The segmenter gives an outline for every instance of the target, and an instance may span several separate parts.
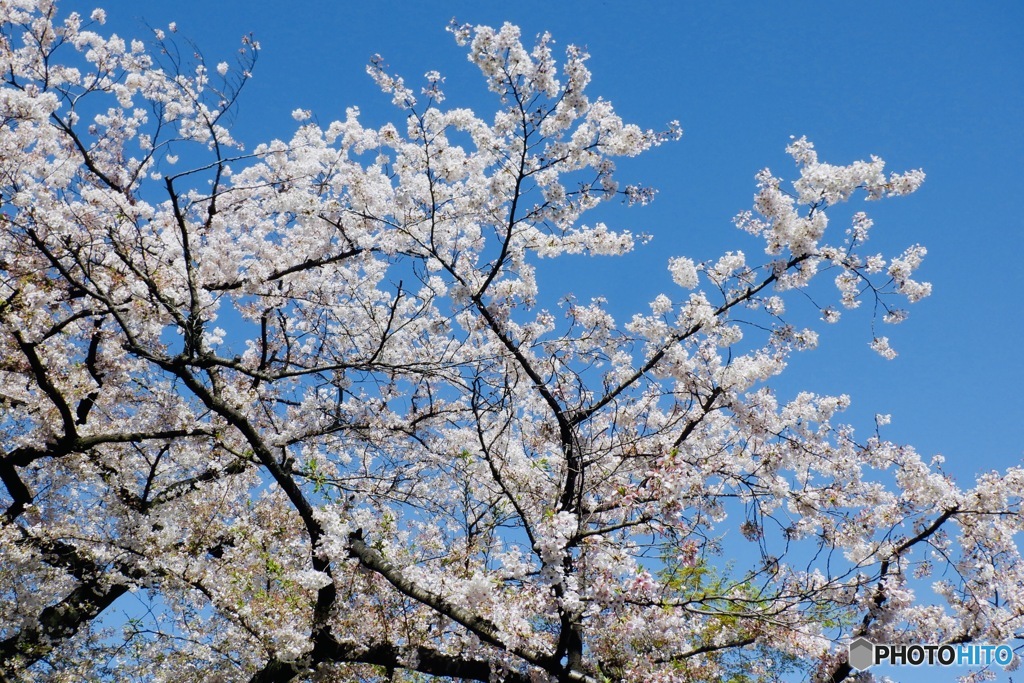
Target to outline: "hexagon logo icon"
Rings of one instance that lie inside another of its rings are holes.
[[[857,670],[865,670],[874,664],[874,645],[865,638],[860,637],[850,643],[849,648],[848,661],[851,667]]]

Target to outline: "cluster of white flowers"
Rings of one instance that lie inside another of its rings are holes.
[[[905,295],[910,302],[915,302],[931,294],[931,284],[926,282],[918,282],[909,277],[921,264],[923,258],[927,251],[923,246],[915,245],[904,252],[900,257],[892,259],[887,272],[896,282],[898,291]]]
[[[691,259],[684,257],[676,257],[669,260],[669,270],[672,276],[673,281],[679,286],[688,289],[695,289],[699,283],[697,269],[694,263]]]

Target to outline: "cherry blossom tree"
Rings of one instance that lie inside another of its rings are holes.
[[[547,34],[525,48],[515,27],[450,26],[493,94],[493,113],[444,107],[443,76],[432,72],[414,89],[375,58],[368,71],[397,108],[396,124],[365,127],[356,108],[324,127],[300,109],[292,138],[243,148],[228,125],[260,49],[246,37],[236,63],[209,65],[158,29],[147,43],[103,34],[104,12],[61,14],[51,0],[0,0],[0,406],[0,680],[237,681],[422,681],[431,677],[518,682],[847,680],[846,643],[861,635],[877,642],[1010,642],[1024,625],[1024,566],[1018,550],[1024,469],[986,474],[964,489],[908,446],[857,435],[837,418],[850,399],[804,393],[784,402],[771,389],[792,354],[816,346],[815,320],[832,323],[867,299],[882,322],[896,323],[931,287],[913,278],[925,248],[885,256],[866,250],[873,220],[844,203],[909,195],[924,181],[921,171],[887,174],[879,157],[843,166],[824,163],[807,139],[793,139],[794,182],[761,170],[752,207],[735,224],[763,244],[763,255],[733,250],[712,261],[667,260],[674,287],[624,322],[605,304],[538,290],[538,273],[577,253],[613,257],[634,250],[645,238],[591,218],[603,203],[647,203],[653,191],[617,181],[615,158],[638,155],[680,135],[674,122],[658,133],[620,120],[609,102],[588,94],[587,54],[573,46],[557,57]],[[114,622],[104,617],[128,594],[142,608]],[[787,323],[786,306],[811,310],[807,328]],[[879,354],[894,356],[885,336],[870,335]]]

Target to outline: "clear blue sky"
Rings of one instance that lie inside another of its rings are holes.
[[[876,411],[894,415],[886,436],[947,457],[947,469],[966,485],[974,472],[1020,464],[1024,450],[1024,363],[1021,356],[1024,228],[1024,4],[1017,2],[762,2],[572,2],[524,0],[513,2],[353,2],[322,0],[286,4],[259,0],[96,1],[109,11],[107,28],[128,37],[176,20],[180,35],[194,40],[212,64],[231,57],[241,35],[253,31],[264,48],[238,118],[237,135],[251,146],[274,137],[288,138],[295,126],[289,114],[296,107],[310,108],[321,122],[343,117],[346,106],[359,105],[368,122],[382,122],[398,115],[365,74],[367,59],[376,52],[413,84],[430,68],[449,75],[445,90],[454,104],[489,105],[484,86],[444,28],[453,15],[461,22],[521,25],[525,37],[549,30],[559,45],[586,44],[594,77],[591,92],[611,100],[625,119],[653,128],[678,118],[686,132],[682,140],[620,167],[629,178],[656,185],[661,192],[653,207],[616,213],[617,226],[654,234],[654,242],[624,263],[580,257],[541,282],[558,290],[608,294],[624,319],[671,284],[664,265],[668,255],[683,254],[702,260],[735,248],[756,252],[729,220],[751,204],[754,172],[765,166],[790,174],[793,162],[782,152],[791,135],[808,135],[826,161],[845,163],[877,153],[895,170],[923,167],[929,179],[915,196],[864,207],[874,216],[873,246],[891,254],[919,241],[930,249],[920,277],[935,284],[932,297],[913,307],[907,323],[884,329],[901,355],[887,362],[870,351],[869,316],[848,315],[842,324],[823,330],[820,349],[797,357],[780,392],[850,393],[849,421],[867,433]],[[61,5],[87,14],[95,4],[78,0]]]

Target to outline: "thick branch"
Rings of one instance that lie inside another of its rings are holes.
[[[27,668],[47,655],[57,646],[70,638],[86,623],[93,619],[130,589],[126,584],[104,585],[103,577],[95,577],[74,589],[66,598],[42,611],[38,619],[38,625],[24,628],[16,634],[0,642],[0,681],[6,680],[6,676]]]
[[[131,588],[127,583],[113,583],[110,576],[115,570],[103,566],[79,552],[77,548],[62,541],[37,538],[21,527],[17,527],[23,536],[20,542],[29,545],[39,552],[39,558],[48,565],[65,570],[80,583],[67,597],[41,611],[35,625],[27,626],[0,643],[0,682],[7,680],[6,676],[30,666],[44,657],[76,634],[82,626],[92,620]],[[126,576],[137,579],[144,576],[144,572],[119,562],[116,569]]]
[[[311,669],[323,664],[363,664],[383,667],[390,670],[404,669],[440,677],[477,681],[489,683],[500,673],[500,679],[506,683],[528,683],[533,679],[526,673],[504,670],[498,671],[489,661],[443,654],[425,646],[399,648],[388,642],[365,646],[338,642],[334,639],[313,650]],[[306,667],[298,663],[274,661],[270,662],[250,679],[250,683],[286,683],[302,673]]]
[[[549,670],[553,664],[557,666],[548,656],[517,646],[508,646],[503,642],[499,628],[490,621],[454,604],[442,596],[418,585],[405,577],[400,569],[389,561],[378,551],[366,545],[360,532],[353,532],[349,538],[349,549],[353,557],[357,558],[362,565],[378,573],[403,594],[459,623],[485,642],[516,655],[529,663]]]

